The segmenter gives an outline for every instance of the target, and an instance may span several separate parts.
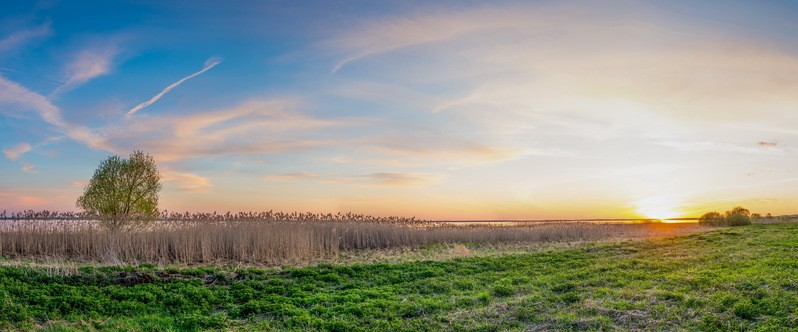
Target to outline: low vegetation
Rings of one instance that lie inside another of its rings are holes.
[[[334,221],[334,215],[327,216],[331,220],[312,219],[310,214],[295,214],[304,218],[294,220],[272,219],[256,219],[257,214],[238,214],[239,217],[177,220],[164,220],[135,230],[117,231],[98,226],[96,222],[84,220],[8,220],[0,225],[0,255],[12,258],[27,258],[122,263],[142,262],[159,264],[182,263],[253,263],[267,265],[294,264],[298,262],[334,256],[346,251],[424,246],[434,244],[461,243],[567,242],[683,234],[703,229],[702,225],[649,223],[631,224],[608,224],[581,222],[533,223],[523,226],[508,226],[486,225],[468,226],[380,219],[353,221],[342,219]]]
[[[0,267],[0,329],[41,329],[53,331],[86,330],[176,330],[227,329],[239,330],[402,331],[433,330],[485,331],[502,330],[691,330],[714,331],[745,330],[798,330],[798,268],[798,224],[784,223],[720,229],[682,236],[635,241],[585,243],[572,246],[559,245],[531,252],[480,256],[481,244],[467,244],[472,256],[438,261],[417,261],[393,264],[322,265],[304,268],[261,269],[257,268],[192,267],[172,268],[152,265],[96,267],[88,264],[65,272],[41,267]]]
[[[699,224],[711,226],[741,226],[750,225],[754,221],[758,221],[762,217],[758,214],[751,214],[750,211],[742,207],[736,207],[731,210],[724,213],[726,214],[721,214],[717,212],[710,212],[706,213],[699,218]]]
[[[271,222],[282,221],[328,221],[332,222],[349,221],[376,223],[397,223],[406,224],[421,223],[428,224],[429,221],[414,218],[391,216],[385,217],[351,213],[327,213],[277,212],[273,211],[225,213],[178,212],[162,210],[155,220],[160,221],[177,221],[186,222],[190,221],[211,222],[267,221]],[[20,220],[33,221],[38,220],[71,221],[98,220],[101,216],[97,213],[89,211],[75,212],[70,211],[64,212],[45,210],[39,211],[29,210],[14,212],[3,210],[0,214],[0,220]]]

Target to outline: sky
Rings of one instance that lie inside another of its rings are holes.
[[[659,218],[696,216],[741,205],[756,213],[798,214],[798,19],[798,3],[791,1],[425,1],[53,1],[6,2],[0,17],[0,209],[70,211],[101,160],[141,149],[155,158],[164,182],[160,208],[172,211],[265,211],[346,212],[439,219]]]

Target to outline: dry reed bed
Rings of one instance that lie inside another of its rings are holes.
[[[427,223],[427,221],[417,219],[413,217],[405,217],[391,216],[383,217],[352,213],[337,213],[289,212],[262,211],[256,212],[218,213],[214,211],[210,213],[198,212],[193,213],[187,212],[178,212],[163,210],[158,217],[158,221],[193,221],[212,222],[249,221],[356,221],[386,223]],[[14,212],[3,210],[0,214],[0,220],[48,220],[52,221],[73,220],[95,220],[98,216],[92,213],[84,212],[64,212],[45,210],[39,211],[29,210]]]
[[[621,238],[634,238],[675,235],[698,231],[704,227],[694,224],[663,224],[653,223],[631,224],[570,223],[543,223],[520,226],[467,226],[435,225],[420,228],[416,222],[409,225],[394,222],[328,221],[277,221],[273,220],[211,221],[161,221],[145,229],[112,233],[98,226],[93,222],[64,220],[63,221],[2,221],[0,227],[0,255],[9,258],[22,258],[114,262],[189,263],[211,263],[240,262],[264,264],[280,264],[286,262],[331,257],[342,251],[424,246],[430,244],[528,242],[566,242]]]

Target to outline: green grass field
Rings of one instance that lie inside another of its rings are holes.
[[[664,239],[557,246],[530,252],[399,263],[274,269],[202,267],[169,269],[148,265],[132,267],[80,267],[76,273],[54,273],[46,268],[0,267],[0,329],[94,330],[277,330],[374,331],[458,330],[481,331],[506,330],[603,330],[626,329],[673,330],[798,330],[798,224],[786,223],[748,226]]]

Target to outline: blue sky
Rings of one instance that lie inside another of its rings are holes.
[[[457,1],[334,2],[192,1],[45,1],[11,3],[0,15],[0,194],[3,209],[70,209],[99,162],[111,154],[126,155],[136,148],[155,156],[165,181],[161,208],[198,211],[254,210],[351,211],[383,215],[414,215],[426,218],[679,217],[741,205],[760,212],[793,213],[797,202],[798,123],[798,5],[789,1],[759,2],[625,1],[609,3],[546,1],[469,2]]]

